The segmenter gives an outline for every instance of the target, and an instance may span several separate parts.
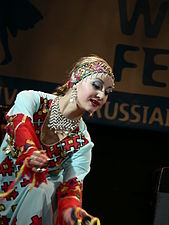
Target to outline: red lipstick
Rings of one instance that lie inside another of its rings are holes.
[[[97,100],[91,99],[90,99],[92,106],[95,107],[99,106],[100,104]]]

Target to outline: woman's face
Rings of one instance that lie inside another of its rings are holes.
[[[77,104],[80,109],[80,110],[90,112],[88,113],[92,113],[99,109],[104,105],[107,100],[108,96],[109,93],[112,92],[113,82],[112,78],[108,76],[101,75],[97,75],[97,77],[87,77],[77,84]]]

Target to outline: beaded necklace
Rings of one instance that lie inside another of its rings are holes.
[[[68,134],[70,133],[78,126],[80,119],[74,120],[69,119],[67,118],[63,115],[61,113],[59,105],[60,97],[56,97],[53,101],[50,110],[49,114],[50,113],[48,126],[50,130],[54,129],[54,133],[56,134],[57,132],[62,133]]]

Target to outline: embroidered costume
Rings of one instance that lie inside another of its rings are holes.
[[[37,91],[23,91],[18,94],[14,105],[8,113],[7,118],[8,122],[7,127],[7,132],[0,148],[0,194],[8,193],[2,201],[0,198],[0,224],[8,225],[55,225],[53,224],[62,225],[66,224],[63,220],[61,214],[63,210],[69,207],[81,207],[82,201],[83,180],[90,170],[91,156],[91,150],[93,146],[86,128],[84,121],[80,118],[79,125],[72,132],[60,141],[52,145],[46,145],[42,143],[40,138],[42,126],[53,101],[57,96]],[[34,173],[28,165],[28,159],[34,150],[44,149],[50,159],[48,169],[40,173]]]

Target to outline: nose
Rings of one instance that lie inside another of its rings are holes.
[[[98,100],[103,100],[105,97],[106,96],[104,91],[99,91],[97,95],[97,97],[100,99]]]

